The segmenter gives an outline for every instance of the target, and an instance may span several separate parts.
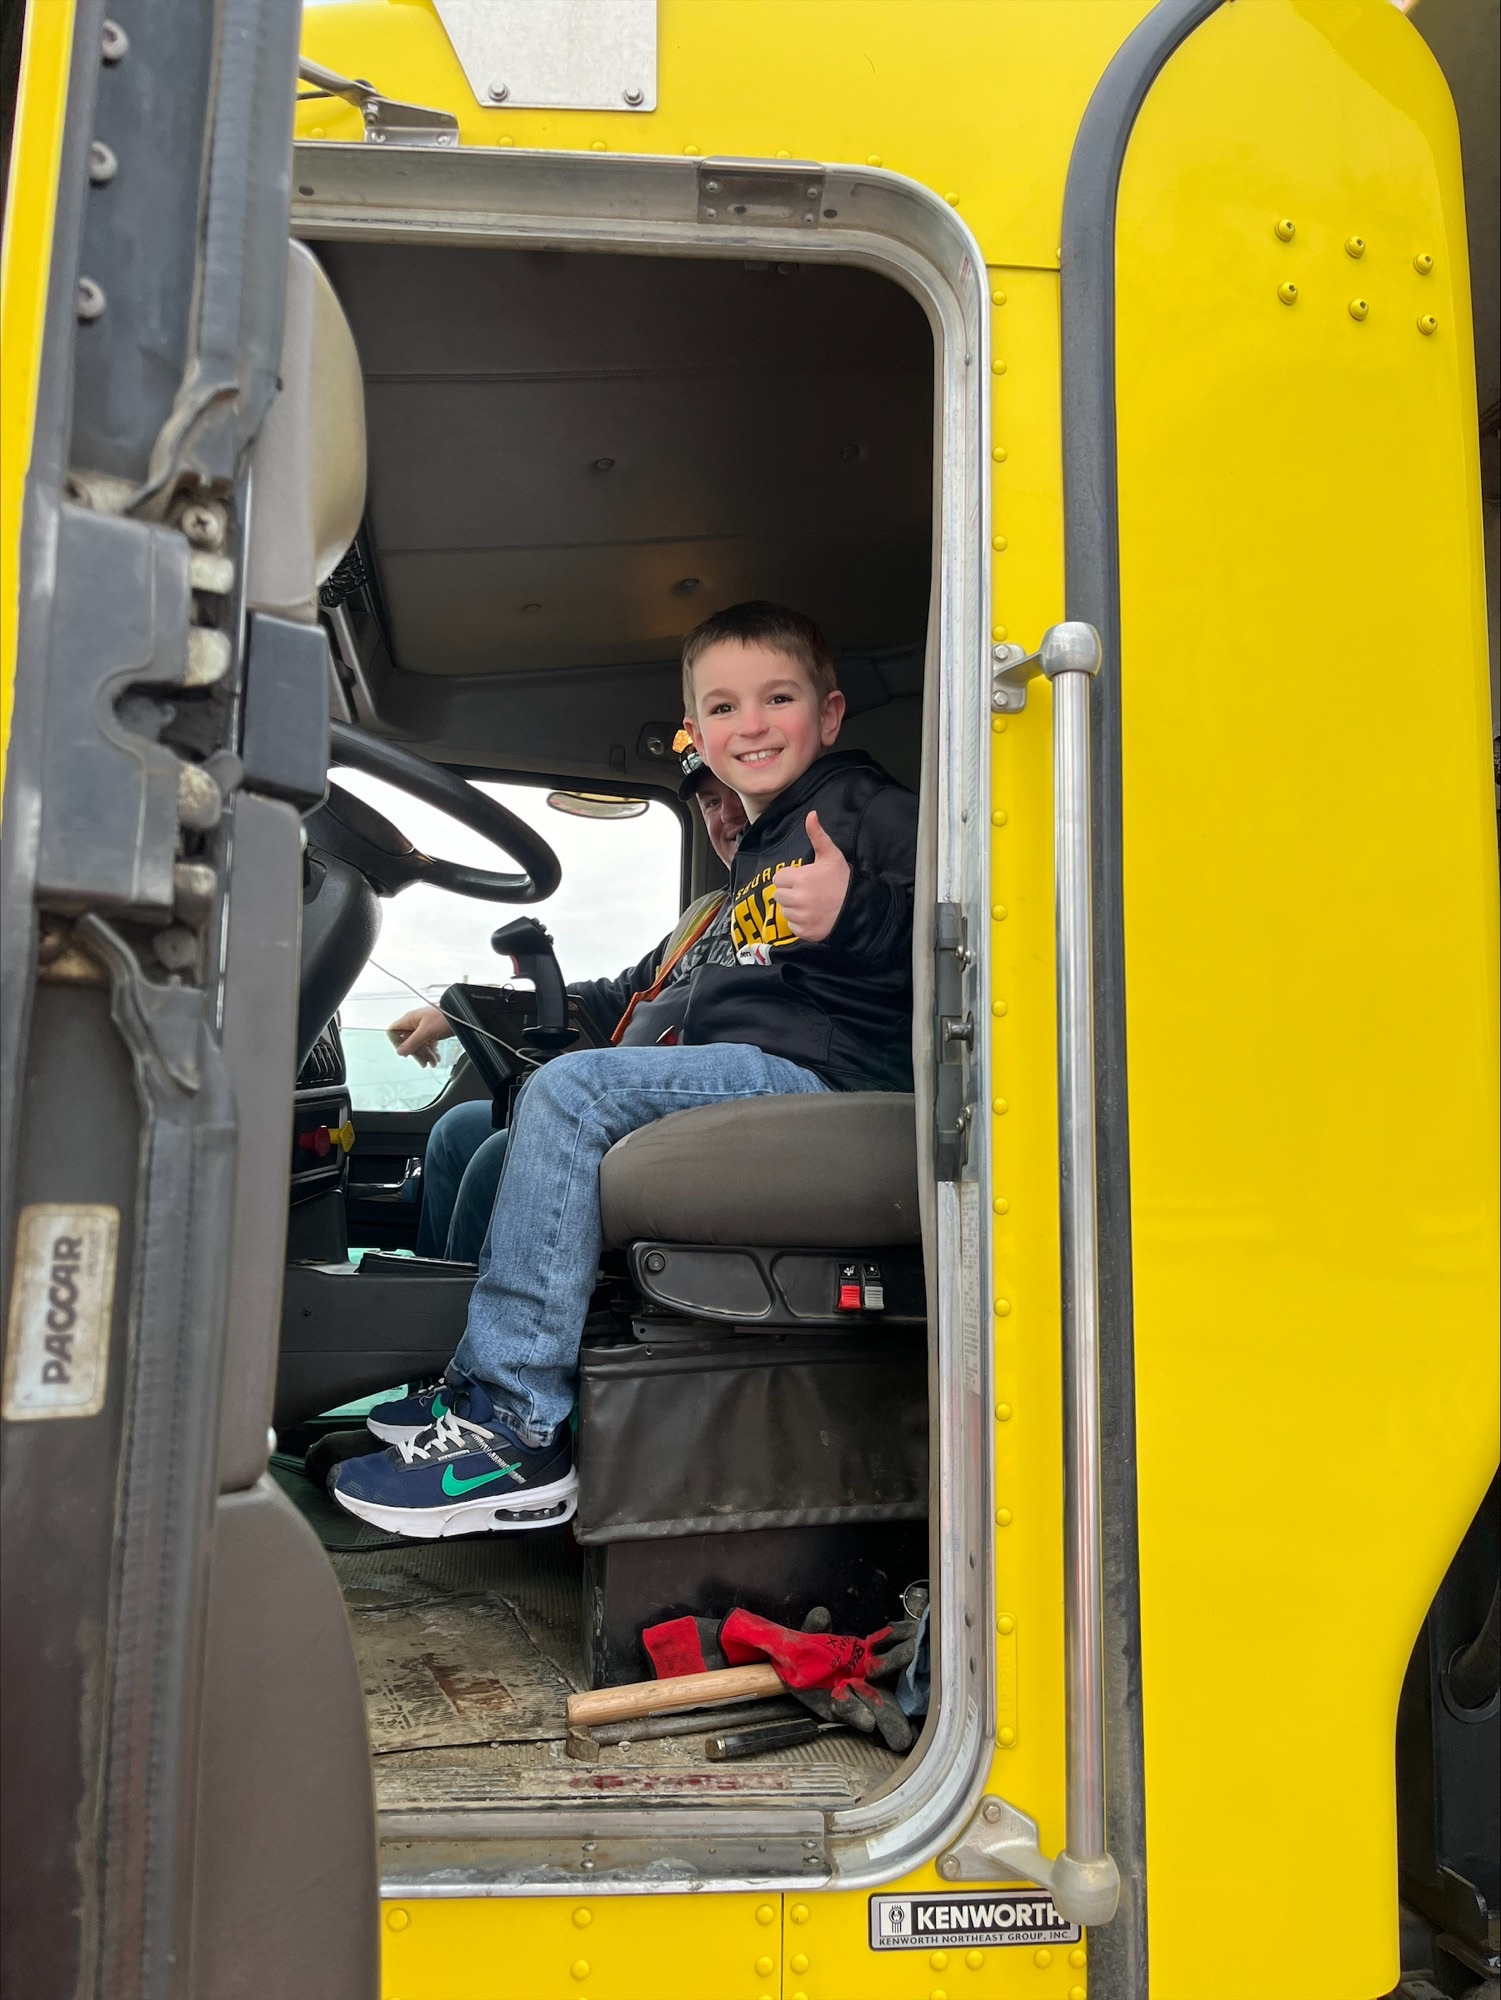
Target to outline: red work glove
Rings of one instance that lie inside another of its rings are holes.
[[[642,1643],[652,1663],[655,1678],[664,1679],[723,1668],[728,1663],[718,1644],[721,1621],[684,1616],[644,1629]]]
[[[882,1694],[876,1683],[895,1679],[914,1655],[918,1627],[914,1621],[903,1621],[864,1638],[831,1634],[831,1616],[823,1606],[811,1610],[800,1633],[738,1608],[722,1622],[685,1616],[647,1628],[641,1637],[658,1679],[768,1659],[792,1693],[821,1720],[840,1722],[863,1733],[879,1733],[891,1749],[903,1754],[913,1741],[910,1723],[895,1701]]]
[[[737,1608],[720,1627],[719,1642],[725,1658],[734,1665],[758,1658],[768,1658],[790,1690],[822,1720],[843,1722],[863,1733],[879,1732],[892,1750],[905,1753],[912,1741],[911,1725],[895,1701],[883,1695],[874,1683],[896,1678],[915,1653],[917,1624],[908,1620],[863,1638],[829,1633],[830,1615],[824,1607],[815,1607],[799,1633]]]

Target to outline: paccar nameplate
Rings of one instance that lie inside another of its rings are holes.
[[[101,1411],[105,1397],[120,1212],[112,1206],[36,1204],[21,1211],[6,1348],[3,1413],[8,1422],[91,1416]]]
[[[871,1949],[875,1950],[931,1949],[936,1946],[1027,1946],[1080,1941],[1080,1927],[1062,1920],[1046,1891],[1039,1889],[1015,1889],[996,1894],[965,1896],[871,1897],[869,1907]]]

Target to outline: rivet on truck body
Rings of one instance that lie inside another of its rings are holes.
[[[1011,1406],[1003,1402],[996,1406],[996,1419],[1000,1422],[1006,1422],[1010,1421],[1012,1414]]]
[[[488,96],[491,102],[498,104],[503,103],[508,99],[510,93],[508,85],[502,82],[494,82],[488,88]]]
[[[992,302],[997,306],[1004,306],[1007,301],[1007,293],[1002,289],[997,289],[992,292]]]
[[[1424,335],[1431,335],[1437,331],[1438,321],[1434,315],[1421,315],[1417,321],[1418,330]]]
[[[403,1908],[393,1908],[387,1913],[386,1922],[387,1926],[390,1930],[399,1932],[407,1928],[410,1923],[409,1913]]]
[[[1008,629],[1004,624],[999,624],[993,627],[992,635],[994,640],[998,642],[1004,642],[1008,636]]]
[[[1082,1945],[1074,1948],[1069,1955],[1069,1964],[1076,1968],[1082,1968],[1086,1963],[1086,1951]]]
[[[574,1961],[570,1968],[571,1977],[576,1981],[581,1981],[588,1978],[591,1969],[589,1961],[581,1958]]]
[[[1002,463],[1006,462],[1008,455],[1007,449],[1002,445],[993,446],[992,454],[993,462]]]
[[[1290,281],[1284,281],[1278,288],[1278,296],[1282,303],[1290,306],[1296,303],[1299,294],[1297,285]]]
[[[1362,298],[1354,298],[1349,301],[1348,310],[1351,317],[1358,322],[1363,321],[1368,317],[1369,309],[1368,302]]]
[[[1278,239],[1285,242],[1292,240],[1296,230],[1296,223],[1290,219],[1284,218],[1277,221],[1274,227],[1274,232]]]
[[[1357,235],[1352,235],[1345,240],[1344,247],[1347,255],[1357,260],[1364,256],[1366,245],[1365,239]]]
[[[881,154],[871,154],[867,156],[867,163],[870,167],[879,168],[883,163]]]
[[[1008,1100],[1002,1097],[997,1097],[993,1102],[993,1111],[995,1116],[1005,1116],[1009,1109]]]
[[[1009,1316],[1011,1309],[1011,1302],[1006,1297],[996,1297],[994,1308],[996,1317],[1003,1318]]]
[[[1007,824],[1008,817],[1004,809],[997,808],[993,812],[991,818],[993,826],[1001,827]]]
[[[1003,535],[997,535],[993,537],[992,546],[996,552],[1004,552],[1008,547],[1008,539]]]
[[[757,1923],[763,1927],[771,1925],[775,1920],[775,1908],[768,1904],[762,1904],[756,1908],[755,1916]]]
[[[992,364],[992,371],[996,376],[1004,375],[1007,371],[1007,363],[1002,359],[995,359]]]
[[[633,108],[639,107],[644,102],[644,91],[638,87],[630,87],[623,91],[623,99],[626,104]]]
[[[1003,1636],[1008,1636],[1015,1631],[1015,1618],[1010,1614],[1002,1614],[997,1621],[997,1630]]]
[[[1428,276],[1434,268],[1434,259],[1430,253],[1418,253],[1413,260],[1414,269],[1419,275]]]
[[[930,1968],[940,1971],[946,1969],[948,1961],[946,1953],[940,1949],[931,1953],[928,1960]]]
[[[1008,913],[1006,905],[998,904],[992,906],[992,920],[998,922],[1004,921]]]
[[[960,195],[956,192],[947,192],[944,197],[948,205],[956,207],[960,205]]]
[[[993,734],[997,735],[1006,733],[1007,727],[1006,719],[1001,716],[993,716],[991,724]]]
[[[1010,1509],[1001,1508],[996,1511],[996,1522],[998,1526],[1005,1527],[1010,1525],[1013,1517]]]
[[[993,1212],[999,1215],[1003,1215],[1009,1212],[1009,1199],[1003,1196],[997,1196],[993,1202]]]
[[[575,1926],[581,1928],[587,1928],[592,1922],[592,1911],[586,1907],[579,1907],[572,1913],[572,1920]]]
[[[789,1967],[792,1972],[800,1975],[808,1970],[810,1962],[808,1955],[802,1951],[793,1954],[789,1960]]]
[[[800,1903],[795,1903],[791,1908],[789,1914],[792,1922],[801,1925],[809,1921],[810,1911],[807,1905]]]

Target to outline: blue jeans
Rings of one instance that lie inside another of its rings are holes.
[[[543,1444],[571,1415],[578,1351],[602,1245],[598,1169],[605,1152],[626,1134],[673,1112],[740,1098],[822,1092],[828,1088],[815,1074],[750,1045],[611,1048],[563,1053],[531,1076],[515,1107],[504,1172],[454,1368],[459,1375],[483,1381],[504,1420],[529,1444]]]
[[[460,1103],[443,1114],[430,1132],[424,1161],[422,1203],[416,1248],[419,1256],[477,1263],[488,1226],[503,1166],[508,1133],[492,1129],[490,1102],[477,1100]]]

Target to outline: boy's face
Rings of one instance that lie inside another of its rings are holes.
[[[742,836],[748,823],[744,806],[736,793],[708,772],[700,779],[695,795],[701,811],[710,843],[719,860],[727,869],[731,867]]]
[[[709,647],[692,669],[697,714],[684,722],[711,771],[740,796],[751,821],[805,772],[820,754],[836,742],[845,707],[843,694],[836,689],[819,701],[801,664],[785,653],[762,645],[728,641]]]

